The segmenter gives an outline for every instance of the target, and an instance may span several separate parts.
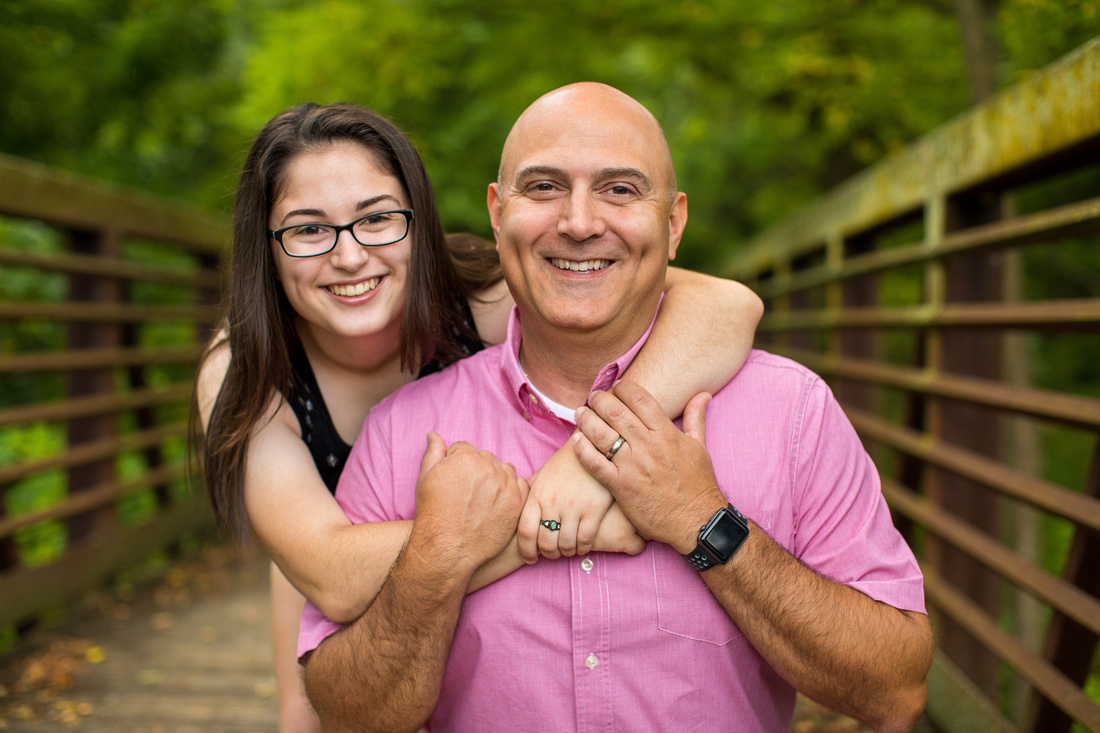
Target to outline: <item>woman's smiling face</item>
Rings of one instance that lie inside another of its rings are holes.
[[[366,247],[357,243],[348,230],[340,233],[336,246],[327,254],[306,258],[290,258],[273,238],[271,244],[279,279],[292,307],[305,324],[319,335],[325,332],[349,338],[366,337],[399,327],[406,301],[409,263],[415,235],[415,225],[411,225],[408,235],[398,243],[377,247]],[[340,142],[316,151],[301,153],[287,165],[284,191],[269,213],[269,229],[314,223],[344,225],[371,213],[410,208],[408,196],[401,181],[380,167],[373,153],[357,143]]]

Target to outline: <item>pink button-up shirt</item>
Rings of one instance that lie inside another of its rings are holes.
[[[605,553],[536,562],[467,597],[458,623],[438,705],[429,724],[432,732],[528,731],[629,732],[640,731],[789,731],[796,694],[752,647],[687,562],[672,547],[652,541],[639,556]],[[707,410],[707,444],[720,486],[732,503],[791,553],[819,573],[900,609],[924,612],[922,577],[913,555],[892,524],[874,466],[826,385],[813,373],[789,360],[755,350],[737,377],[715,395]],[[403,388],[372,410],[347,462],[336,496],[353,522],[413,518],[414,493],[426,432],[436,430],[449,443],[464,439],[514,465],[520,475],[531,476],[569,437],[575,425],[550,413],[534,393],[517,362],[521,331],[514,312],[507,341]],[[310,650],[339,628],[308,604],[302,621],[299,655]],[[645,337],[628,353],[602,370],[593,388],[606,390],[627,366]]]

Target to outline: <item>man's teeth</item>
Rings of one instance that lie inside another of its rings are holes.
[[[379,276],[353,285],[332,285],[327,287],[331,292],[339,296],[351,297],[361,295],[377,287],[381,279]]]
[[[550,261],[556,268],[578,272],[585,272],[601,270],[611,264],[611,260],[601,259],[596,259],[577,262],[559,258],[551,258]]]

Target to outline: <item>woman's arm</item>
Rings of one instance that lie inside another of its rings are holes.
[[[714,392],[721,388],[739,371],[752,347],[756,326],[763,312],[763,304],[757,295],[740,283],[669,266],[666,281],[665,296],[650,337],[626,372],[628,377],[650,391],[670,418],[679,417],[690,398],[700,392]]]
[[[725,385],[740,369],[751,350],[755,329],[763,311],[762,301],[741,283],[670,267],[666,280],[665,297],[649,338],[624,375],[650,391],[670,418],[678,417],[691,397],[700,392],[713,392]],[[613,500],[611,494],[581,466],[570,444],[562,447],[532,479],[530,494],[519,523],[519,549],[525,560],[531,563],[539,554],[551,558],[587,553],[600,533],[613,532],[623,544],[621,551],[640,552],[645,545],[640,537],[632,536],[621,512],[604,524],[603,519]],[[553,532],[541,527],[541,519],[559,520],[562,529]]]
[[[358,617],[371,604],[410,532],[412,520],[352,525],[325,485],[301,436],[295,415],[277,395],[253,431],[248,450],[244,491],[245,507],[252,532],[290,582],[334,622],[347,623]],[[206,430],[230,360],[230,351],[223,335],[217,336],[197,376],[198,403],[202,427]],[[504,576],[522,565],[514,538],[507,549],[476,572],[470,586],[471,592]]]

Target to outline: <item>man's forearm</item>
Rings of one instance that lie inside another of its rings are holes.
[[[815,574],[753,524],[748,538],[729,563],[701,573],[713,593],[761,655],[794,687],[816,700],[871,725],[877,731],[909,730],[924,707],[926,696],[925,680],[932,657],[933,635],[925,615],[902,611],[874,600],[853,589]]]
[[[404,548],[373,604],[358,620],[322,642],[306,663],[306,690],[327,731],[415,731],[428,719],[437,701],[453,635],[469,576],[459,576],[424,559],[414,549]]]

